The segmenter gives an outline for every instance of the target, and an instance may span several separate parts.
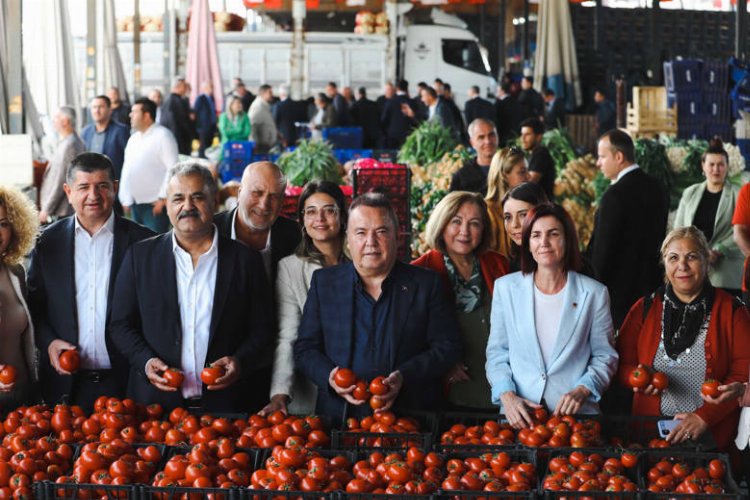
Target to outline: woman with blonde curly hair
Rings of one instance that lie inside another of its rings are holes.
[[[25,270],[21,264],[24,257],[33,247],[38,231],[38,216],[32,203],[23,193],[8,187],[0,186],[0,370],[12,367],[15,372],[15,381],[8,384],[0,383],[0,401],[5,405],[13,405],[23,402],[27,402],[32,395],[32,388],[37,378],[35,361],[34,330],[26,300]]]
[[[502,200],[506,193],[514,187],[529,180],[529,170],[523,151],[516,147],[509,147],[497,151],[493,157],[490,165],[487,182],[488,189],[485,199],[487,204],[490,223],[489,231],[490,243],[489,248],[508,257],[511,251],[510,240],[506,233],[504,225]]]

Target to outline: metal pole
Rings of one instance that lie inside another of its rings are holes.
[[[507,5],[506,0],[500,0],[498,16],[498,76],[504,75],[506,56],[506,36],[505,31],[507,12]]]
[[[96,94],[97,74],[97,56],[96,52],[97,34],[97,21],[96,16],[97,4],[96,0],[87,0],[87,24],[86,47],[86,62],[85,87],[86,103],[90,102]],[[89,117],[88,113],[83,113],[83,121],[87,122]]]
[[[602,22],[602,17],[603,11],[602,4],[602,0],[596,0],[596,3],[594,11],[594,20],[593,24],[594,38],[594,51],[597,52],[603,47],[603,33],[601,28]]]
[[[141,53],[140,12],[140,0],[134,0],[133,33],[133,80],[134,84],[133,91],[134,96],[133,100],[141,96],[142,77],[141,70]]]
[[[529,27],[529,14],[530,4],[529,0],[524,0],[523,26],[522,31],[522,56],[524,63],[528,62],[530,59],[530,46],[529,42],[530,38]]]
[[[735,56],[744,61],[746,55],[747,47],[746,41],[747,35],[747,28],[746,24],[747,14],[747,0],[737,0],[736,7],[736,24],[735,31],[736,35],[735,46]]]
[[[305,73],[304,68],[304,26],[306,15],[306,4],[305,0],[292,0],[293,35],[292,40],[290,68],[290,85],[291,97],[297,100],[302,99],[305,91],[304,86],[304,77]]]
[[[6,26],[8,64],[7,87],[9,130],[9,134],[23,134],[25,130],[24,114],[22,48],[22,0],[7,0],[7,28]]]

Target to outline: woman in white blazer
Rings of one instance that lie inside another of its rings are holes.
[[[298,215],[303,236],[296,253],[282,259],[278,262],[276,294],[279,330],[277,347],[275,353],[270,393],[271,401],[260,413],[267,414],[277,410],[301,415],[314,413],[317,392],[315,386],[301,375],[295,372],[293,357],[293,348],[313,273],[320,268],[339,264],[347,258],[344,251],[347,212],[344,195],[337,185],[328,181],[310,181],[301,194],[298,203]]]
[[[744,256],[734,241],[732,219],[740,187],[727,182],[728,166],[729,158],[719,137],[711,140],[709,147],[702,157],[702,168],[705,181],[688,187],[683,192],[674,221],[673,228],[695,226],[704,233],[710,248],[708,276],[712,285],[724,289],[735,296],[740,294]]]
[[[521,256],[521,271],[496,280],[492,306],[490,336],[487,347],[486,371],[492,390],[492,402],[500,405],[510,424],[517,428],[527,427],[532,424],[534,409],[544,406],[558,415],[598,412],[598,402],[617,370],[618,356],[615,347],[608,292],[605,286],[579,273],[581,260],[574,223],[560,205],[542,204],[530,211],[524,222]]]
[[[36,210],[25,195],[11,188],[0,186],[0,370],[11,365],[16,374],[15,382],[7,384],[0,383],[0,409],[7,410],[17,405],[33,403],[35,398],[35,386],[37,379],[36,351],[34,340],[34,330],[26,300],[25,271],[21,264],[24,257],[32,248],[36,239],[39,225]]]

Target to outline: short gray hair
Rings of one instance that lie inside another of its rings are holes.
[[[483,118],[476,118],[469,124],[468,129],[468,134],[470,138],[471,138],[476,127],[480,124],[484,124],[490,126],[494,129],[497,135],[497,129],[495,123],[490,120]]]
[[[70,106],[65,105],[60,107],[58,111],[70,121],[71,127],[75,129],[77,120],[76,117],[76,113],[74,108]]]
[[[289,85],[284,84],[280,84],[278,89],[279,95],[288,96],[290,91],[290,89]]]
[[[210,169],[201,162],[196,160],[186,160],[188,161],[179,162],[170,169],[168,177],[169,181],[176,177],[183,177],[192,175],[201,177],[204,184],[204,188],[208,193],[212,200],[215,200],[218,192],[218,185]]]

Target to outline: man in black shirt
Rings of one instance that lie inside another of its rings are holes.
[[[495,125],[492,121],[482,118],[477,118],[469,125],[468,130],[471,145],[477,153],[477,157],[468,161],[452,176],[450,191],[471,191],[486,195],[487,189],[487,177],[492,159],[498,148],[498,136]]]
[[[529,160],[529,164],[530,180],[541,185],[550,200],[553,200],[553,191],[556,172],[554,162],[547,148],[541,144],[544,132],[544,126],[540,120],[535,118],[528,118],[521,123],[521,140],[523,148],[530,155]]]

